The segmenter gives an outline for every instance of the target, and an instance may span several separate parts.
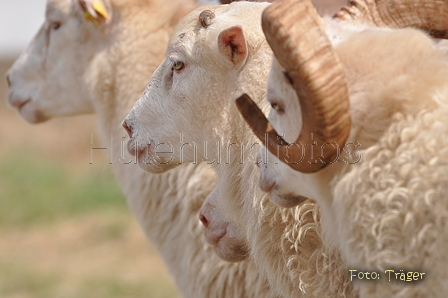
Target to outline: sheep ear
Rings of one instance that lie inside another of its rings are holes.
[[[84,17],[87,21],[91,21],[97,24],[101,24],[106,22],[110,20],[110,10],[106,8],[104,1],[100,0],[78,0],[79,4],[84,13]]]
[[[232,67],[240,68],[245,62],[248,54],[246,40],[243,31],[242,27],[239,25],[237,25],[224,30],[219,34],[218,39],[218,46],[220,52],[227,61],[231,62]]]

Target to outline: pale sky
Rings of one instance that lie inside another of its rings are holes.
[[[13,58],[17,57],[20,53],[27,45],[31,41],[32,37],[36,34],[44,19],[46,0],[0,0],[0,58],[4,57]],[[216,3],[218,0],[198,0],[202,2]]]
[[[44,19],[46,0],[0,0],[0,58],[5,56],[15,58],[23,50],[37,32]]]

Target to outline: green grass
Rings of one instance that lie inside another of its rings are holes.
[[[48,291],[55,288],[60,281],[60,277],[56,275],[44,275],[33,268],[32,264],[19,262],[19,260],[9,261],[0,260],[0,293],[2,297],[33,297],[37,298],[44,297],[48,297]]]
[[[107,276],[101,277],[80,279],[75,282],[66,280],[63,275],[56,272],[46,273],[41,272],[30,263],[12,262],[0,262],[0,297],[22,297],[45,298],[135,298],[143,297],[148,298],[169,298],[178,297],[176,292],[172,285],[165,280],[133,281],[127,280],[120,278],[120,272],[114,272],[117,276]]]
[[[0,226],[6,226],[29,225],[37,223],[51,221],[85,212],[91,212],[99,209],[103,210],[108,208],[125,210],[127,207],[118,185],[110,171],[92,166],[90,171],[85,170],[76,172],[70,171],[68,167],[51,161],[28,155],[14,153],[0,159]]]
[[[125,199],[109,169],[95,166],[74,170],[65,165],[44,158],[37,153],[34,157],[27,153],[17,152],[0,156],[0,298],[172,298],[178,296],[171,280],[167,278],[166,273],[158,274],[158,267],[149,262],[147,272],[138,265],[156,257],[150,253],[145,241],[139,242],[131,224],[134,220],[128,210]],[[134,272],[129,277],[126,272]],[[78,227],[79,231],[72,232]]]

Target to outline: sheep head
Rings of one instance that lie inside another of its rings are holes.
[[[181,20],[176,27],[167,46],[166,58],[152,76],[145,91],[125,120],[123,124],[130,137],[127,150],[138,157],[139,166],[152,173],[160,173],[171,169],[183,163],[202,161],[217,163],[218,139],[224,147],[228,143],[240,144],[240,133],[228,134],[226,126],[217,127],[217,123],[232,123],[234,118],[241,122],[239,115],[234,112],[233,98],[240,93],[243,85],[260,93],[265,91],[265,81],[261,80],[258,87],[253,83],[257,77],[267,77],[268,68],[259,66],[270,58],[259,21],[261,13],[268,3],[235,2],[228,5],[213,5],[201,7],[192,12]]]
[[[310,1],[302,0],[296,1],[292,0],[275,3],[264,11],[262,19],[263,29],[267,39],[278,61],[286,70],[285,76],[299,95],[302,112],[302,132],[294,144],[289,144],[280,137],[262,114],[246,95],[237,99],[237,103],[243,115],[259,138],[267,143],[268,148],[273,154],[278,154],[280,159],[287,162],[292,168],[305,173],[311,173],[321,169],[338,157],[339,153],[337,149],[343,146],[350,130],[350,124],[348,101],[348,89],[341,65],[324,31],[321,20]],[[303,162],[305,144],[310,141],[316,144],[312,149],[311,156],[320,157],[320,161]]]
[[[101,47],[107,45],[107,37],[104,32],[111,29],[113,16],[110,4],[107,0],[84,1],[58,1],[50,0],[47,4],[45,21],[33,40],[7,73],[7,78],[10,85],[8,96],[8,101],[11,106],[17,109],[19,114],[27,121],[33,123],[43,122],[53,117],[93,112],[93,107],[88,89],[86,70],[95,53],[99,52]]]
[[[240,229],[236,226],[235,222],[229,220],[220,206],[219,194],[220,188],[218,184],[207,197],[202,206],[200,212],[199,217],[204,227],[204,234],[208,243],[213,246],[215,252],[221,259],[232,262],[242,261],[248,258],[249,254],[248,246],[245,239],[242,235]]]
[[[296,64],[305,73],[311,68],[311,72],[327,65],[339,65],[338,55],[332,53],[334,60],[320,64],[318,60],[311,64],[312,59],[307,59],[308,48],[302,44],[308,43],[310,47],[321,38],[320,36],[310,39],[311,33],[307,32],[300,32],[301,28],[294,29],[295,26],[287,26],[286,20],[296,20],[296,27],[302,27],[299,22],[304,18],[298,18],[294,13],[292,8],[288,9],[293,1],[277,2],[266,10],[266,14],[276,6],[284,5],[286,9],[270,20],[264,16],[263,20],[270,21],[263,26],[268,40],[273,40],[275,29],[285,36],[270,43],[276,55],[270,73],[267,98],[272,107],[269,117],[270,123],[250,100],[247,96],[243,96],[236,100],[243,115],[257,136],[265,143],[271,154],[276,155],[291,168],[306,173],[311,173],[324,168],[329,163],[333,164],[329,170],[324,171],[313,179],[312,176],[303,175],[299,177],[292,175],[288,178],[278,166],[262,164],[260,185],[264,191],[271,193],[271,199],[277,204],[284,207],[291,207],[301,202],[298,195],[314,198],[313,189],[319,189],[321,196],[324,192],[328,197],[328,185],[333,177],[338,173],[340,167],[332,162],[342,160],[346,163],[354,163],[353,160],[348,160],[346,156],[340,159],[337,151],[327,162],[322,158],[328,155],[323,149],[332,149],[331,142],[340,149],[344,148],[345,139],[350,131],[350,120],[348,106],[348,94],[345,87],[328,92],[322,99],[327,100],[332,100],[334,95],[343,90],[336,98],[336,102],[342,100],[340,105],[331,106],[335,102],[326,103],[320,103],[335,110],[329,112],[327,120],[320,120],[310,126],[312,131],[320,128],[320,123],[328,123],[330,130],[343,132],[340,144],[330,138],[321,140],[323,147],[315,145],[314,158],[310,161],[316,163],[315,168],[310,168],[307,163],[309,159],[302,161],[304,170],[291,162],[303,159],[306,153],[303,147],[304,142],[300,138],[296,141],[299,131],[302,135],[307,125],[314,122],[309,116],[315,117],[316,113],[320,113],[317,117],[325,114],[319,112],[326,109],[320,106],[316,109],[312,107],[306,107],[305,102],[314,102],[312,98],[318,94],[324,94],[334,86],[339,86],[334,82],[341,82],[340,86],[344,86],[345,76],[338,70],[334,76],[326,75],[314,78],[316,82],[308,82],[309,78],[301,78],[290,64]],[[418,27],[427,29],[433,36],[441,36],[442,28],[439,24],[432,24],[428,21],[423,23]],[[298,49],[304,46],[303,55],[300,50],[296,56],[305,57],[299,64],[287,62],[290,61],[301,61],[291,57],[296,51],[289,42],[294,39],[290,36],[297,36],[296,44]],[[362,21],[361,15],[356,19],[361,25],[361,30],[379,28],[371,21]],[[315,28],[309,31],[323,32],[319,18],[315,16]],[[348,23],[335,20],[330,21],[336,24],[355,28],[359,28]],[[406,16],[411,20],[423,13],[410,11]],[[310,92],[309,86],[324,86],[322,90],[314,93]],[[317,56],[325,51],[318,46],[311,52]],[[297,185],[298,181],[303,181],[299,194],[292,185]],[[280,138],[274,128],[282,129],[282,133],[287,133],[284,137]],[[302,152],[293,148],[292,142],[301,145]],[[285,102],[289,104],[288,110],[284,111],[281,104]],[[268,154],[260,151],[266,164]],[[316,157],[320,157],[321,167],[315,162]],[[418,22],[408,22],[408,26],[413,25]],[[396,22],[402,27],[407,24]],[[332,45],[322,47],[328,50]],[[332,67],[326,72],[333,73]],[[350,158],[358,159],[353,154]],[[439,28],[433,31],[429,28]],[[304,81],[298,84],[296,80]],[[294,103],[295,109],[290,109]],[[342,17],[347,10],[343,10]],[[307,109],[314,110],[307,113]],[[339,123],[338,119],[345,119]],[[379,58],[382,51],[378,52]],[[284,76],[281,82],[280,76]],[[393,19],[393,15],[388,18]],[[281,116],[282,112],[286,116]],[[367,146],[367,142],[362,144]],[[289,83],[290,88],[286,87]],[[440,9],[444,11],[445,7]],[[354,143],[355,148],[357,143]]]
[[[236,100],[241,113],[260,140],[264,141],[270,152],[276,155],[294,169],[304,173],[316,172],[337,161],[350,131],[350,122],[347,85],[340,62],[324,31],[321,20],[309,0],[286,0],[277,2],[265,10],[262,18],[263,30],[277,60],[285,70],[285,77],[294,88],[300,100],[302,115],[302,128],[298,139],[291,145],[281,137],[248,96],[244,95]],[[436,38],[448,38],[448,23],[443,16],[448,7],[447,1],[410,1],[360,0],[352,1],[334,17],[351,22],[370,23],[375,25],[400,28],[411,27],[423,29]],[[306,153],[305,144],[311,140],[313,144],[310,154],[311,161],[303,162]]]

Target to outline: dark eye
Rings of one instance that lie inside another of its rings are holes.
[[[60,28],[61,24],[60,22],[52,22],[51,24],[51,28],[54,30],[58,30]]]
[[[283,113],[284,111],[282,107],[277,103],[273,102],[271,102],[271,105],[272,109],[273,109],[279,113]]]
[[[174,61],[172,66],[172,70],[180,71],[181,70],[184,68],[184,63],[179,61]]]
[[[285,70],[283,73],[283,75],[284,77],[287,82],[291,85],[293,85],[293,82],[289,75]]]

